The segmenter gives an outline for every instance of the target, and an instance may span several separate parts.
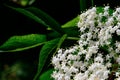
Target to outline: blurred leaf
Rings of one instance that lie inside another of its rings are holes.
[[[35,7],[30,7],[25,9],[27,10],[34,14],[41,19],[47,23],[50,27],[51,28],[54,30],[55,30],[61,33],[64,33],[62,29],[61,30],[61,25],[54,19],[49,15],[40,9],[39,9]]]
[[[54,80],[51,76],[52,72],[53,74],[53,69],[51,69],[45,72],[40,76],[39,80]]]
[[[14,3],[19,5],[22,6],[26,6],[30,5],[36,1],[34,0],[8,0],[13,2],[14,2]]]
[[[27,5],[29,1],[27,0],[20,0],[20,4],[23,6],[26,6]]]
[[[77,24],[79,20],[79,16],[78,16],[73,19],[69,21],[63,25],[62,24],[62,28],[65,28],[77,26]]]
[[[35,34],[30,34],[28,35],[18,36],[14,36],[7,40],[4,44],[0,46],[0,50],[2,51],[6,51],[11,52],[24,50],[29,49],[34,47],[39,46],[45,43],[46,39],[46,36],[45,35]]]
[[[48,25],[41,19],[34,14],[29,11],[28,11],[23,8],[17,8],[9,6],[8,7],[26,16],[30,18],[43,25],[46,27],[49,27],[49,25]]]
[[[58,38],[53,40],[52,40],[45,43],[45,44],[42,48],[40,52],[39,58],[38,71],[34,79],[35,80],[37,80],[38,76],[40,75],[43,68],[49,55],[57,46],[60,39]]]

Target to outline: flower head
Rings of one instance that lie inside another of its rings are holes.
[[[53,57],[52,62],[55,68],[55,70],[52,75],[52,77],[56,80],[105,80],[109,78],[109,76],[114,69],[113,66],[111,66],[113,62],[113,65],[119,64],[117,66],[117,71],[120,63],[120,55],[119,57],[120,51],[120,40],[116,37],[119,37],[120,35],[120,16],[119,18],[120,12],[120,8],[116,8],[116,9],[111,15],[109,12],[109,6],[107,6],[103,8],[103,12],[97,12],[98,8],[94,7],[91,9],[89,9],[85,12],[80,15],[80,19],[78,23],[78,27],[80,30],[80,38],[78,42],[78,45],[76,45],[71,48],[67,49],[64,52],[61,48],[58,52],[58,54],[55,54],[57,55]],[[116,78],[118,78],[115,80],[119,80],[120,78],[119,78],[120,76],[117,75]]]

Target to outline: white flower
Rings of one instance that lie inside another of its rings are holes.
[[[108,16],[109,15],[108,11],[105,11],[104,14],[104,16]]]
[[[120,51],[118,48],[116,49],[115,50],[116,53],[120,53]]]
[[[119,71],[118,73],[117,71],[115,74],[116,77],[119,77],[120,75]]]
[[[78,71],[78,69],[73,66],[71,66],[69,70],[72,74],[72,72],[77,73]]]
[[[59,66],[60,65],[59,61],[60,63],[60,59],[55,56],[54,56],[52,60],[52,64],[56,64],[54,65]]]
[[[73,66],[78,68],[83,65],[84,65],[84,63],[80,61],[75,61],[73,64]]]
[[[86,28],[84,27],[83,27],[79,29],[81,30],[79,31],[84,32]],[[82,26],[80,24],[77,26]]]
[[[120,77],[119,77],[114,80],[120,80]]]
[[[70,80],[70,76],[67,75],[66,74],[64,79],[66,80]]]
[[[75,60],[75,58],[76,60],[75,55],[70,54],[67,56],[67,60]]]
[[[106,57],[106,61],[111,59],[113,57],[109,54],[107,54]]]
[[[120,13],[120,8],[116,8],[116,11]]]
[[[94,61],[97,62],[103,63],[103,58],[101,56],[97,56]]]
[[[118,48],[120,51],[120,44],[118,44]]]
[[[62,49],[59,49],[58,52],[58,54],[61,54],[62,53]]]
[[[120,55],[116,60],[120,66]]]
[[[106,62],[106,67],[109,68],[113,65],[109,62],[107,64]]]
[[[86,40],[90,40],[92,38],[92,34],[89,32],[88,34],[87,32],[87,37],[88,39]]]
[[[116,31],[117,35],[120,35],[120,29],[119,29]]]
[[[116,52],[119,53],[120,53],[119,50],[120,52],[120,42],[116,41],[115,46],[116,44]]]
[[[114,80],[120,80],[120,72],[115,72],[115,76],[118,77]]]
[[[109,6],[105,6],[104,9],[104,11],[108,11],[109,10]]]
[[[92,46],[88,48],[88,53],[97,53],[98,51],[98,46]]]
[[[78,80],[82,79],[83,75],[82,73],[77,73],[79,74],[75,75],[74,80]]]

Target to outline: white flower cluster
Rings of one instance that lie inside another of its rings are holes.
[[[61,49],[59,50],[57,55],[52,58],[52,63],[54,67],[55,71],[53,72],[52,77],[56,80],[109,80],[109,78],[113,77],[114,80],[120,80],[120,69],[119,71],[120,63],[120,21],[120,8],[116,8],[116,9],[112,14],[110,11],[109,6],[105,6],[107,7],[101,8],[103,12],[98,12],[98,8],[94,7],[93,8],[88,10],[80,15],[80,19],[78,23],[78,27],[80,28],[80,40],[78,41],[78,45],[73,46],[72,48],[66,49],[67,50]]]

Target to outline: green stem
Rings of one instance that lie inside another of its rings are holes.
[[[81,38],[73,37],[67,37],[67,39],[72,40],[79,40]]]
[[[87,6],[86,1],[87,0],[80,0],[80,10],[83,11],[86,9],[86,4]]]
[[[91,0],[92,8],[94,5],[94,0]]]

